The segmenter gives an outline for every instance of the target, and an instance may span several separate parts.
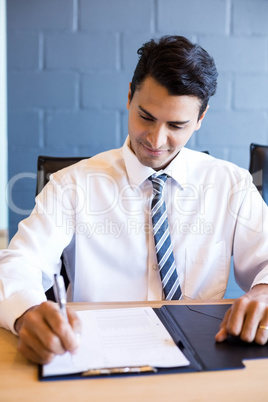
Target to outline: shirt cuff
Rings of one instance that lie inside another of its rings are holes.
[[[268,284],[268,268],[266,268],[257,274],[251,286],[251,288],[256,285],[261,284]]]
[[[39,293],[39,292],[32,291],[30,292],[16,293],[7,299],[3,300],[0,305],[0,318],[1,326],[9,330],[17,335],[17,333],[14,328],[14,324],[17,318],[19,318],[25,311],[34,306],[40,304],[46,300],[46,296]]]

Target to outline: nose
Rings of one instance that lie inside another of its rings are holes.
[[[167,133],[165,127],[160,126],[162,127],[157,127],[151,130],[147,135],[147,140],[150,145],[151,148],[155,150],[158,149],[160,149],[166,146],[167,142]]]

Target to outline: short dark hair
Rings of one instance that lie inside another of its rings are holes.
[[[194,96],[200,99],[201,103],[198,120],[206,108],[210,97],[215,94],[216,90],[218,73],[215,64],[214,60],[199,44],[194,44],[184,37],[180,36],[165,36],[157,40],[153,39],[143,45],[137,52],[140,57],[133,75],[131,86],[131,100],[137,88],[141,87],[146,77],[150,76],[157,82],[168,90],[169,94],[181,96],[183,95]]]

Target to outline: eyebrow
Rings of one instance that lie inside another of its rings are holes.
[[[152,114],[147,111],[141,106],[139,104],[138,108],[144,113],[152,119],[155,120],[157,120]],[[188,120],[184,121],[170,121],[167,123],[177,125],[182,125],[187,123],[191,120]]]

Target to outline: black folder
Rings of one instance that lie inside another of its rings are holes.
[[[177,346],[179,347],[190,362],[188,366],[172,368],[157,368],[156,374],[166,374],[203,371],[234,369],[240,369],[244,368],[243,360],[249,359],[264,358],[268,358],[268,345],[262,346],[253,343],[249,344],[234,337],[230,337],[225,341],[221,343],[215,342],[215,337],[225,313],[230,306],[227,304],[216,304],[212,305],[165,305],[160,308],[153,309],[172,337]],[[91,376],[83,376],[83,373],[46,377],[42,376],[42,366],[39,366],[39,378],[41,381],[50,380],[91,378]],[[112,374],[115,375],[127,375],[125,374]],[[141,373],[147,375],[153,373]],[[94,375],[94,379],[99,376]],[[126,374],[129,375],[138,375],[136,374]]]
[[[218,304],[220,305],[190,305],[186,306],[168,305],[164,306],[160,309],[155,309],[156,313],[169,331],[175,342],[191,362],[190,366],[183,367],[176,369],[177,372],[202,371],[233,369],[239,369],[244,368],[243,360],[247,359],[264,358],[268,358],[268,345],[262,346],[252,343],[250,344],[242,341],[238,338],[230,337],[225,341],[221,343],[215,342],[215,337],[225,313],[231,305]]]

